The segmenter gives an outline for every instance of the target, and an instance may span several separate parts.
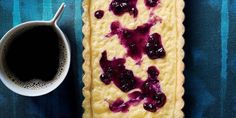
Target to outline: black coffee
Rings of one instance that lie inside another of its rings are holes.
[[[59,46],[59,38],[56,32],[52,27],[48,26],[39,26],[31,28],[25,30],[21,33],[16,36],[14,36],[12,42],[11,41],[7,47],[8,49],[6,53],[6,64],[10,72],[21,81],[28,81],[32,79],[40,79],[44,81],[48,81],[52,79],[56,74],[58,70],[59,66],[60,47]]]

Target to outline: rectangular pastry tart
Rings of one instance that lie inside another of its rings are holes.
[[[183,0],[83,0],[83,7],[84,8],[83,19],[84,24],[83,29],[84,38],[83,43],[84,48],[83,55],[84,61],[83,68],[84,72],[83,81],[84,83],[83,94],[85,98],[83,102],[84,113],[83,118],[180,118],[184,117],[182,110],[184,103],[182,97],[184,93],[183,85],[184,79],[183,73],[184,65],[182,61],[184,54],[183,50],[184,40],[182,36],[184,31],[184,27],[182,23],[184,19],[183,9],[184,5]]]

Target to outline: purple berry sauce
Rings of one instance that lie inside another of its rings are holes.
[[[115,15],[120,16],[126,13],[127,12],[131,15],[133,15],[133,17],[137,17],[138,13],[137,6],[136,8],[137,0],[112,0],[111,4],[110,2],[109,10],[113,12]]]
[[[163,58],[165,55],[165,51],[162,44],[161,40],[161,36],[157,33],[155,33],[151,35],[149,34],[150,32],[151,27],[154,26],[159,20],[161,23],[161,20],[156,17],[155,18],[150,20],[146,23],[137,27],[136,29],[132,29],[124,28],[121,26],[120,22],[116,21],[112,22],[111,26],[110,27],[111,31],[107,36],[108,38],[114,35],[118,35],[120,42],[126,49],[127,51],[127,56],[128,56],[137,61],[140,61],[142,57],[143,54],[147,54],[150,59],[154,59]]]
[[[122,58],[117,59],[115,58],[111,61],[110,62],[107,58],[107,54],[105,50],[102,54],[102,58],[100,60],[100,65],[103,71],[103,74],[101,74],[100,79],[103,83],[107,85],[111,83],[112,81],[121,91],[126,92],[128,92],[133,89],[137,88],[141,86],[139,83],[140,83],[140,79],[134,76],[133,72],[130,70],[126,69],[124,65],[126,60]]]
[[[161,41],[161,36],[157,33],[153,33],[155,34],[150,35],[144,49],[146,51],[144,51],[148,56],[150,59],[154,59],[163,58],[165,57],[166,53]]]
[[[163,107],[166,102],[166,97],[164,93],[161,90],[160,84],[158,79],[157,78],[159,74],[159,72],[156,67],[152,66],[148,68],[147,73],[148,73],[148,77],[146,81],[142,81],[140,78],[136,77],[133,73],[133,71],[126,69],[124,64],[126,60],[122,58],[118,58],[118,59],[114,58],[113,60],[108,60],[106,51],[104,51],[100,60],[100,65],[103,71],[103,72],[100,77],[100,79],[105,85],[109,85],[112,81],[121,91],[127,93],[130,91],[135,89],[135,91],[128,94],[129,100],[125,102],[125,101],[120,98],[108,104],[111,111],[116,112],[126,112],[128,111],[130,106],[134,106],[138,104],[143,100],[144,100],[144,104],[143,106],[145,110],[152,112],[156,112],[159,108]]]

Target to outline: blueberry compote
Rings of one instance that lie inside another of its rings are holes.
[[[115,59],[115,58],[111,61],[110,62],[107,58],[107,54],[106,51],[102,53],[102,57],[100,61],[100,65],[103,71],[103,74],[101,74],[100,78],[103,83],[107,85],[111,83],[112,80],[113,82],[118,88],[124,92],[129,92],[131,90],[136,88],[140,86],[139,83],[138,85],[140,79],[134,76],[133,72],[130,70],[126,69],[124,65],[125,63],[125,59],[119,58],[120,59]]]
[[[97,19],[101,19],[104,15],[104,11],[102,10],[97,10],[94,14],[94,15]]]
[[[145,0],[145,5],[150,8],[152,7],[156,7],[160,2],[160,0]]]
[[[144,48],[146,54],[147,54],[149,58],[154,59],[161,58],[165,57],[166,53],[164,49],[161,41],[161,36],[157,33],[153,33],[155,34],[150,35],[147,42],[145,46],[145,50]]]
[[[127,12],[131,15],[133,15],[133,17],[137,17],[138,13],[137,6],[136,8],[137,0],[112,0],[112,2],[110,4],[109,10],[111,11],[116,15],[120,16]]]
[[[159,18],[155,17],[155,18],[150,20],[146,23],[137,27],[136,29],[132,29],[124,28],[121,26],[120,22],[116,21],[112,22],[111,27],[110,25],[111,31],[112,32],[108,34],[107,37],[110,37],[114,35],[118,35],[119,40],[120,38],[120,42],[127,50],[127,56],[129,56],[133,59],[139,61],[142,57],[143,53],[147,54],[150,59],[154,59],[161,58],[165,56],[165,51],[162,44],[161,40],[161,36],[157,33],[155,33],[151,35],[149,34],[150,32],[151,27],[155,25],[158,21],[162,21]]]
[[[109,107],[111,111],[116,112],[127,112],[130,106],[134,106],[141,102],[143,99],[144,103],[143,106],[145,110],[152,112],[156,112],[159,108],[163,107],[166,102],[166,97],[164,93],[161,90],[160,84],[158,79],[157,78],[159,74],[159,72],[156,67],[152,66],[148,68],[147,72],[148,74],[148,78],[144,81],[134,75],[132,71],[125,68],[125,59],[121,58],[110,60],[107,59],[107,55],[106,51],[104,51],[100,60],[100,65],[103,71],[103,72],[100,77],[101,81],[105,84],[108,85],[112,82],[122,91],[127,93],[132,90],[134,90],[134,91],[128,94],[129,100],[127,101],[122,100],[124,99],[118,98],[118,99],[114,101],[109,103]]]

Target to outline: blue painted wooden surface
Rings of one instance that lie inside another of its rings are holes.
[[[186,56],[184,60],[186,65],[186,69],[184,73],[186,77],[185,85],[185,90],[186,92],[184,98],[186,104],[184,110],[186,118],[236,118],[236,33],[236,0],[186,0],[186,6],[185,10],[186,18],[185,22],[186,30],[185,37],[186,43],[185,48]],[[0,0],[0,38],[12,27],[22,22],[33,20],[49,20],[63,1],[67,6],[59,25],[68,37],[70,41],[72,49],[72,64],[68,75],[64,82],[54,91],[44,96],[32,98],[20,96],[10,91],[0,82],[0,118],[59,118],[73,118],[82,116],[82,111],[81,104],[83,97],[81,93],[83,84],[81,80],[82,76],[82,72],[81,68],[82,62],[82,36],[81,29],[82,25],[81,16],[82,12],[81,5],[81,0]]]
[[[81,5],[81,0],[22,0],[0,0],[0,38],[12,27],[22,22],[33,20],[47,20],[51,19],[53,15],[63,1],[67,5],[62,18],[59,22],[59,25],[65,33],[69,39],[71,45],[72,51],[72,62],[70,70],[68,75],[64,82],[54,91],[46,95],[39,97],[32,98],[20,96],[14,93],[9,90],[0,82],[0,118],[59,118],[82,117],[82,109],[81,105],[82,99],[82,80],[81,82],[82,74],[82,68],[81,70],[82,58],[81,56],[82,52],[82,36],[81,29],[82,25],[81,16],[82,12]]]
[[[236,52],[235,54],[236,47],[236,37],[235,33],[236,29],[236,0],[204,0],[200,1],[194,0],[186,0],[186,6],[185,11],[186,15],[186,19],[185,23],[186,29],[185,37],[186,41],[185,49],[186,55],[185,60],[186,67],[185,74],[186,78],[185,87],[186,93],[184,97],[186,104],[184,109],[186,117],[195,118],[236,118]]]

